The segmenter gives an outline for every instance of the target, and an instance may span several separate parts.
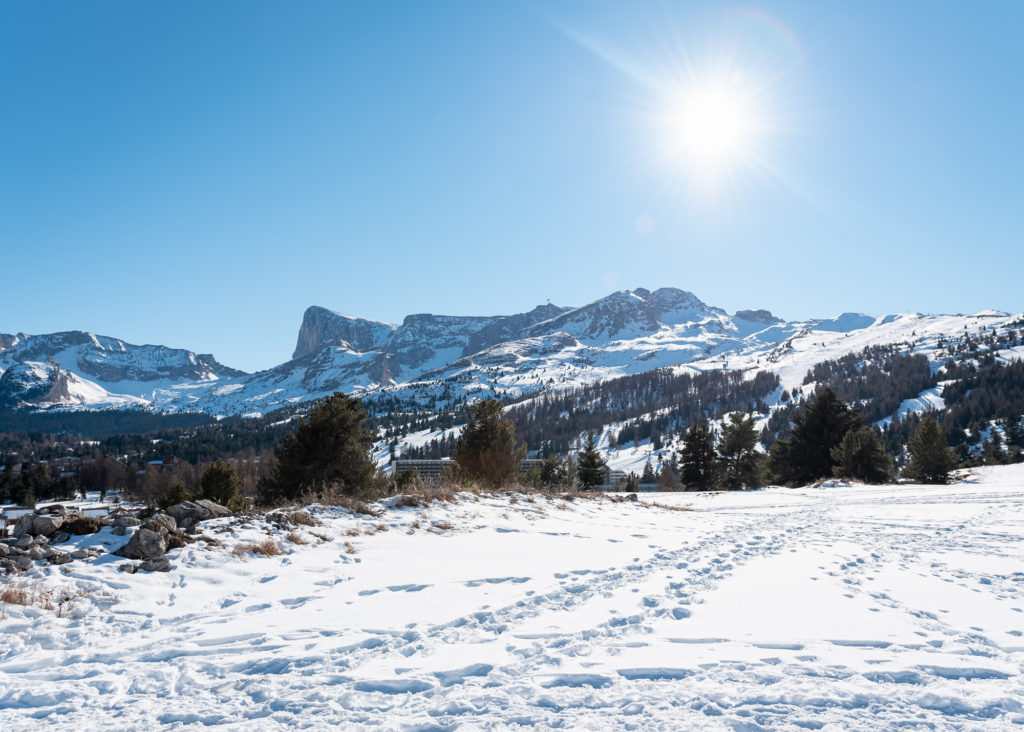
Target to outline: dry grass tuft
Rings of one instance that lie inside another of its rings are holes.
[[[300,545],[307,545],[313,542],[307,539],[296,531],[292,531],[287,534],[286,539],[292,543]]]
[[[312,531],[307,532],[312,536],[321,541],[326,542],[332,541],[330,537],[325,532]]]
[[[306,511],[295,511],[288,514],[288,518],[293,524],[313,527],[319,525],[319,522]]]
[[[644,502],[643,505],[673,511],[692,512],[693,508],[689,506],[677,506],[653,502],[648,503]]]
[[[387,525],[381,523],[376,526],[376,530],[379,532],[386,532],[389,530]]]
[[[38,582],[31,584],[27,582],[13,582],[0,589],[0,603],[8,605],[16,605],[28,607],[38,607],[42,609],[52,611],[59,617],[65,617],[73,607],[76,600],[87,595],[86,591],[72,587],[66,587],[51,589],[45,588]]]
[[[366,528],[363,533],[368,536],[372,536],[376,534],[376,528],[372,526],[367,528]]]
[[[345,548],[347,554],[356,554],[357,550],[351,542],[346,541],[344,544]]]
[[[302,496],[301,502],[306,505],[315,504],[330,506],[337,506],[348,509],[351,513],[376,517],[380,516],[383,512],[381,508],[365,501],[330,489],[320,490],[321,491],[308,492]]]
[[[362,532],[357,528],[349,528],[344,531],[344,534],[351,537],[360,536]]]
[[[555,504],[555,508],[561,510],[567,510],[569,509],[569,505],[565,502],[561,501]]]
[[[446,531],[450,531],[454,529],[454,525],[449,522],[438,522],[431,525],[428,529],[428,531],[432,531],[438,533]]]
[[[259,542],[253,542],[237,545],[232,552],[235,556],[243,556],[249,553],[257,554],[266,557],[281,555],[282,551],[277,543],[271,539],[269,539]]]

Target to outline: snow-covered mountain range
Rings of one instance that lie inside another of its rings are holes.
[[[797,385],[811,365],[877,344],[911,343],[925,353],[942,339],[978,330],[1005,328],[1022,317],[991,311],[969,316],[902,314],[879,317],[847,312],[835,318],[785,322],[765,310],[743,310],[733,314],[706,304],[690,292],[672,288],[616,292],[577,309],[544,304],[526,313],[504,316],[469,316],[409,315],[400,325],[354,317],[313,306],[303,317],[292,359],[271,369],[249,374],[221,365],[210,355],[152,345],[136,346],[116,339],[76,331],[39,336],[0,334],[0,410],[142,408],[167,412],[201,411],[217,415],[260,414],[341,390],[359,395],[388,395],[432,405],[456,398],[491,395],[516,396],[548,389],[560,389],[659,368],[770,370],[779,373],[784,386]]]

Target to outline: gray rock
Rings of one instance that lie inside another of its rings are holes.
[[[132,536],[128,543],[113,553],[131,559],[149,559],[161,556],[167,552],[167,541],[165,535],[141,527]]]
[[[125,562],[117,566],[119,571],[128,573],[133,574],[138,571],[139,565],[129,562]]]
[[[177,523],[174,518],[166,514],[160,513],[150,518],[142,527],[158,533],[172,533],[177,531]]]
[[[18,548],[24,549],[32,546],[34,542],[34,538],[29,534],[22,534],[14,546]]]
[[[79,560],[84,559],[93,558],[98,555],[87,549],[81,548],[71,552],[70,555],[73,559],[77,559]]]
[[[185,532],[193,533],[197,530],[196,527],[196,520],[191,517],[186,517],[179,525],[180,529]]]
[[[6,544],[0,542],[0,558],[5,558],[9,556],[10,550]]]
[[[49,537],[56,533],[63,523],[63,517],[58,515],[43,515],[36,516],[33,522],[33,533]]]
[[[19,571],[19,568],[14,559],[0,558],[0,572],[8,575]]]
[[[80,513],[74,513],[66,516],[61,530],[74,535],[84,535],[96,533],[105,525],[105,521],[98,518],[84,515]]]
[[[626,496],[626,500],[633,502],[638,502],[638,495],[635,493],[631,493]]]
[[[132,527],[139,526],[141,523],[139,519],[133,516],[123,515],[115,517],[112,524],[116,527]]]
[[[185,501],[168,508],[167,513],[180,523],[189,517],[197,522],[231,515],[230,509],[212,501],[204,499],[193,501]]]
[[[16,537],[20,537],[32,533],[32,529],[35,518],[35,515],[31,513],[27,513],[18,518],[13,528],[12,535]]]
[[[30,569],[33,565],[33,559],[27,555],[23,555],[16,558],[15,562],[19,569],[24,571]]]
[[[171,567],[170,561],[165,556],[157,558],[145,560],[139,565],[139,569],[149,572],[166,572],[170,571]]]
[[[33,546],[28,550],[27,556],[32,560],[40,560],[46,558],[47,554],[45,550],[38,546]]]
[[[51,543],[61,543],[66,542],[70,540],[71,536],[70,534],[63,531],[56,532],[51,538]]]
[[[124,526],[115,526],[112,530],[112,534],[119,536],[123,536],[127,534],[127,528]]]
[[[60,565],[68,563],[72,561],[72,556],[69,554],[61,552],[55,552],[53,556],[49,557],[50,563],[56,565]]]

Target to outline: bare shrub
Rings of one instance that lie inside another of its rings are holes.
[[[310,541],[296,531],[292,531],[287,534],[286,539],[291,542],[295,544],[302,545],[307,545],[311,543]]]
[[[345,536],[355,537],[361,535],[361,531],[357,528],[349,528],[344,531]]]
[[[372,536],[376,534],[376,530],[375,527],[370,527],[366,528],[363,533],[368,536]]]
[[[346,541],[344,544],[347,554],[356,554],[357,550],[351,542]]]
[[[267,557],[281,555],[282,551],[277,543],[271,539],[269,539],[259,542],[253,542],[237,545],[232,552],[235,556],[242,556],[248,553],[258,554]]]
[[[379,532],[386,532],[389,530],[387,525],[383,524],[384,523],[380,523],[376,526],[376,530]]]

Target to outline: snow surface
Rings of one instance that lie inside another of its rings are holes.
[[[940,487],[842,485],[720,494],[642,494],[640,503],[462,494],[455,503],[388,510],[381,518],[354,516],[338,508],[314,507],[325,542],[302,530],[311,545],[294,545],[260,519],[204,523],[223,548],[198,543],[172,552],[169,574],[119,574],[115,557],[31,570],[27,578],[44,586],[72,586],[88,593],[66,618],[45,610],[6,605],[0,625],[0,729],[107,729],[223,725],[228,729],[262,729],[288,726],[407,729],[551,728],[594,729],[999,729],[1024,721],[1024,466],[980,469],[963,483]],[[269,534],[286,552],[281,557],[233,556],[230,548]],[[115,548],[126,540],[106,531],[76,542]]]

